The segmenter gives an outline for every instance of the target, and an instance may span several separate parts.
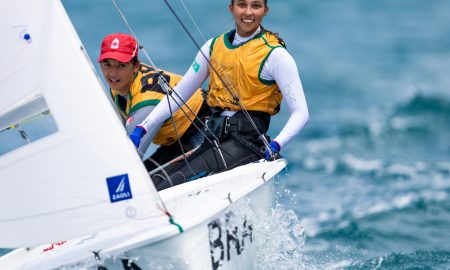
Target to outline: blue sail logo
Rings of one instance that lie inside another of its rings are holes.
[[[132,194],[128,176],[128,174],[125,174],[121,175],[110,177],[106,179],[110,198],[111,203],[112,203],[124,200],[132,199]]]

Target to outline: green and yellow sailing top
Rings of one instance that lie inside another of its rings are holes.
[[[134,112],[146,106],[155,106],[163,99],[166,94],[158,82],[158,77],[161,73],[172,88],[176,86],[183,76],[162,70],[157,71],[153,68],[145,64],[141,64],[140,68],[129,90],[127,99],[122,99],[116,90],[110,88],[110,92],[115,104],[124,118],[125,119]],[[173,119],[176,125],[178,136],[182,137],[199,111],[203,102],[202,90],[199,88],[189,100],[173,115]],[[153,139],[153,143],[164,146],[172,144],[177,141],[176,133],[171,118],[164,122],[159,131]],[[186,115],[189,115],[190,121]]]
[[[235,29],[214,39],[211,44],[211,64],[218,72],[223,79],[234,96],[239,96],[239,101],[247,110],[267,112],[271,115],[278,113],[282,99],[282,94],[275,81],[270,81],[262,79],[260,75],[265,62],[273,50],[278,47],[283,46],[275,35],[263,30],[257,35],[251,39],[237,46],[232,45],[232,41],[235,33]],[[209,106],[234,111],[241,110],[236,99],[233,97],[225,87],[222,81],[210,66],[210,81],[207,101]],[[237,95],[233,93],[236,91]]]

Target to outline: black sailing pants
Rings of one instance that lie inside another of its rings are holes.
[[[240,111],[228,119],[227,131],[225,136],[220,139],[219,148],[212,142],[205,140],[201,147],[186,159],[170,165],[164,170],[152,175],[152,179],[157,190],[161,190],[215,173],[221,172],[264,158],[263,143],[259,137],[259,134],[266,134],[270,123],[270,115],[262,112],[248,111],[253,123]],[[255,130],[255,125],[258,131]]]
[[[231,136],[228,136],[219,144],[220,150],[215,147],[215,145],[207,141],[191,155],[186,160],[182,160],[167,167],[165,171],[167,174],[159,172],[151,176],[154,184],[157,190],[161,190],[206,176],[211,174],[220,172],[234,168],[238,166],[252,162],[263,158],[263,151],[258,152],[250,149]],[[255,144],[261,144],[257,141],[253,141]],[[247,142],[253,142],[250,140],[247,138]]]

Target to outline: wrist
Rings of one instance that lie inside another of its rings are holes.
[[[137,130],[138,128],[143,135],[147,133],[147,129],[143,126],[141,125],[137,125],[136,128]]]
[[[273,140],[270,142],[276,144],[276,146],[278,149],[279,152],[281,149],[281,145],[278,141],[274,140]]]

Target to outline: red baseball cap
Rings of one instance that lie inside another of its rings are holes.
[[[104,38],[101,46],[101,50],[100,55],[98,59],[98,63],[106,59],[114,59],[120,62],[126,63],[130,61],[133,57],[138,56],[138,46],[136,41],[131,35],[120,33],[116,33],[108,35]]]

